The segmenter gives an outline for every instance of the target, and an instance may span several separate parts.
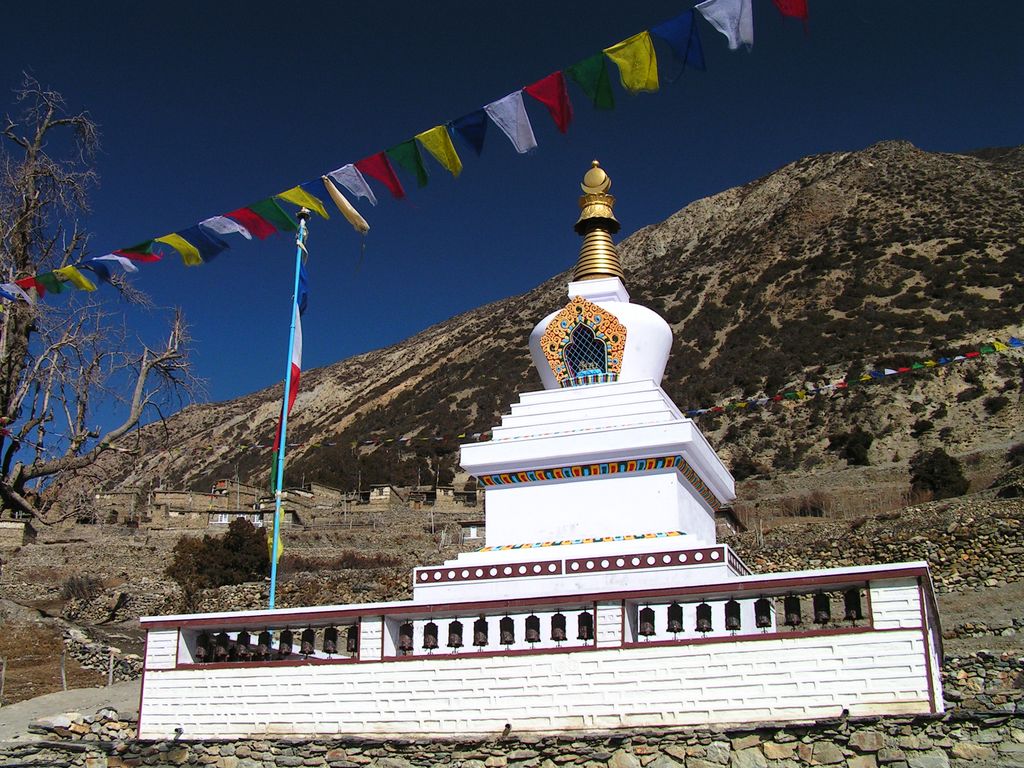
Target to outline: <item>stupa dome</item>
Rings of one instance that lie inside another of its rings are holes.
[[[574,228],[584,239],[568,290],[569,302],[536,324],[530,338],[531,355],[546,390],[613,382],[649,380],[659,384],[663,376],[672,342],[671,328],[658,314],[641,305],[631,303],[623,281],[624,273],[611,237],[620,227],[612,211],[615,200],[608,192],[612,181],[596,160],[584,177],[579,205],[581,214]]]

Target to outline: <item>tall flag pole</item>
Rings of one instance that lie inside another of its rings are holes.
[[[284,458],[287,441],[288,415],[297,394],[301,362],[301,341],[302,337],[300,315],[302,306],[305,302],[300,294],[300,277],[303,270],[303,259],[306,254],[305,241],[308,233],[307,224],[311,212],[303,206],[297,214],[299,229],[296,238],[296,250],[292,302],[292,311],[284,391],[275,459],[275,507],[271,556],[271,574],[269,600],[269,609],[273,610],[275,606],[277,571],[280,548],[280,531],[284,474]]]

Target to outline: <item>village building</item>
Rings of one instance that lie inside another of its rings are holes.
[[[584,178],[577,231],[584,239],[565,304],[540,321],[530,337],[530,352],[545,388],[521,394],[488,441],[462,446],[461,464],[486,491],[484,544],[447,562],[413,569],[413,597],[407,601],[148,617],[141,620],[147,634],[138,735],[144,739],[310,738],[347,734],[436,737],[736,723],[942,712],[941,638],[928,565],[920,562],[754,575],[730,547],[718,542],[718,518],[734,501],[734,480],[693,421],[683,415],[660,386],[672,342],[670,327],[653,311],[630,301],[612,236],[618,229],[608,175],[595,162]]]

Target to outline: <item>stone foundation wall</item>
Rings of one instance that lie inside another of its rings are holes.
[[[117,712],[102,710],[97,716],[51,718],[32,727],[47,740],[0,746],[0,766],[60,765],[87,768],[112,768],[124,766],[214,766],[218,768],[270,768],[302,766],[340,768],[561,768],[800,768],[807,766],[834,766],[838,768],[945,768],[1003,766],[1024,766],[1024,717],[992,712],[960,712],[940,718],[894,718],[828,721],[800,726],[761,725],[732,730],[692,730],[542,737],[517,736],[513,733],[487,741],[374,740],[296,741],[255,740],[211,743],[145,742],[134,741],[135,723],[119,719]]]

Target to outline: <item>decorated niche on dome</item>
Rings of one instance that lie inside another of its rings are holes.
[[[550,367],[561,387],[615,381],[620,375],[627,331],[614,314],[582,297],[574,297],[549,323],[541,339],[541,346]]]

